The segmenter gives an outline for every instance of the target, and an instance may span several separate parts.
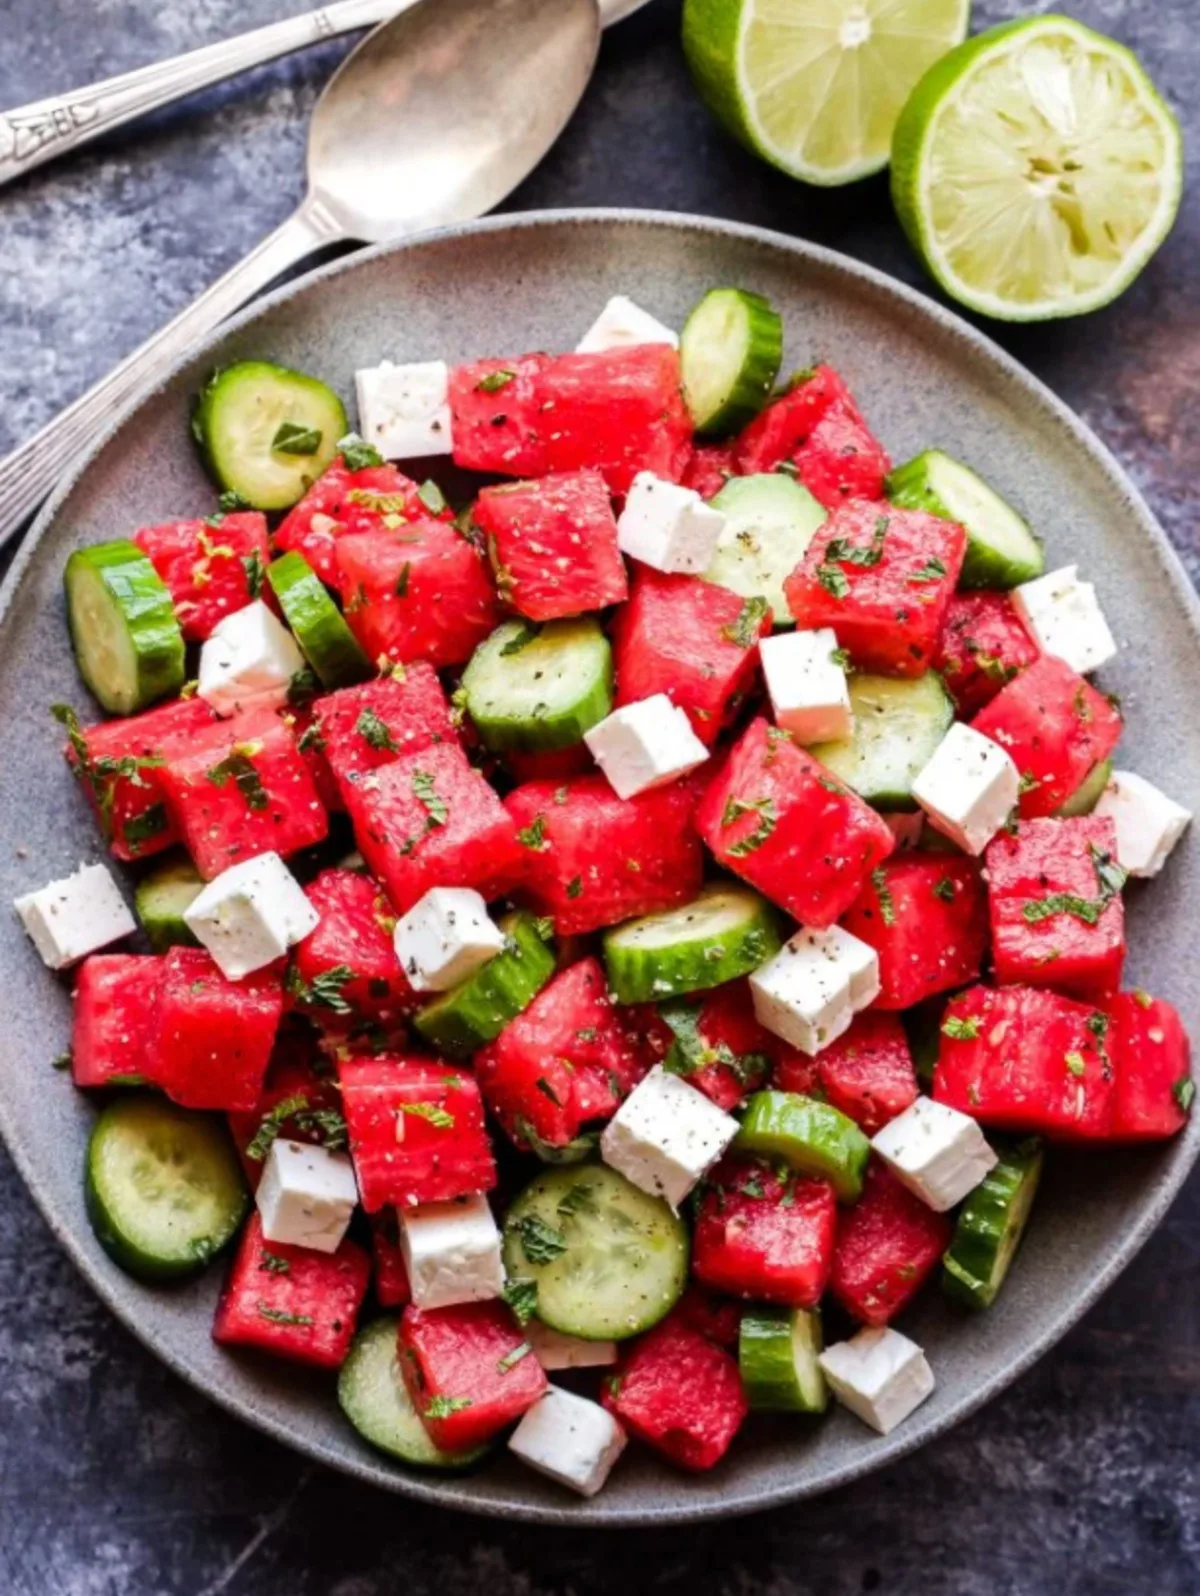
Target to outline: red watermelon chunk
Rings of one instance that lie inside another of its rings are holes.
[[[385,1208],[370,1217],[370,1225],[374,1270],[373,1277],[375,1296],[381,1306],[387,1308],[404,1306],[411,1301],[411,1289],[400,1241],[398,1217],[395,1209]]]
[[[808,438],[793,454],[792,460],[800,480],[822,505],[832,511],[851,500],[881,500],[884,495],[884,483],[891,466],[889,455],[871,432],[852,400],[836,398],[817,422]]]
[[[1195,1092],[1190,1063],[1190,1043],[1177,1010],[1165,1000],[1155,999],[1139,988],[1116,996],[1108,1005],[1110,1021],[1107,1043],[1115,1074],[1109,1135],[1116,1141],[1142,1141],[1172,1136],[1186,1126]]]
[[[74,998],[71,1065],[74,1084],[83,1088],[150,1082],[157,1061],[153,1047],[156,1008],[165,970],[164,958],[129,955],[93,955],[80,966]]]
[[[754,1158],[726,1157],[707,1178],[699,1206],[694,1237],[692,1264],[695,1275],[705,1284],[734,1296],[804,1308],[815,1307],[824,1291],[833,1258],[838,1209],[833,1189],[827,1181],[802,1177]]]
[[[533,753],[511,750],[505,751],[504,762],[515,781],[522,783],[543,781],[557,783],[595,769],[594,763],[585,742],[566,748]]]
[[[324,1030],[341,1031],[370,1022],[392,1024],[419,1004],[396,955],[393,938],[395,915],[382,889],[370,876],[351,870],[331,869],[321,872],[305,891],[321,918],[315,929],[294,948],[286,984],[296,1006]]]
[[[356,785],[364,774],[389,763],[400,755],[418,753],[438,742],[457,745],[460,741],[449,704],[435,670],[427,662],[417,661],[396,672],[390,672],[376,681],[340,690],[316,700],[313,711],[326,761],[342,789]]]
[[[282,978],[276,968],[259,971],[237,982],[227,981],[208,954],[201,949],[174,948],[165,957],[152,1053],[151,1077],[173,1101],[188,1108],[251,1112],[257,1107],[283,1009]]]
[[[940,648],[935,664],[963,717],[969,718],[977,714],[1010,681],[1039,657],[1039,650],[1019,616],[1008,592],[974,591],[954,594],[948,607]]]
[[[543,354],[532,354],[510,360],[488,359],[451,368],[449,383],[454,462],[465,469],[491,474],[525,477],[542,475],[547,470],[538,378],[551,358]]]
[[[857,898],[871,873],[893,850],[894,838],[884,821],[854,793],[835,780],[814,758],[761,718],[752,722],[705,793],[695,817],[700,834],[718,861],[808,926],[821,930],[833,924]]]
[[[277,712],[294,737],[322,806],[330,813],[343,812],[345,806],[338,783],[326,757],[324,740],[315,721],[315,701],[306,704],[286,707]]]
[[[937,657],[946,613],[960,573],[966,546],[966,533],[956,523],[922,512],[896,509],[861,500],[843,504],[816,532],[800,564],[783,585],[792,614],[802,629],[832,628],[858,669],[905,677],[921,675]]]
[[[732,1112],[748,1093],[764,1085],[773,1063],[793,1051],[758,1023],[747,981],[737,979],[691,999],[679,999],[652,1013],[647,1041],[656,1059],[670,1059],[671,1071],[686,1075],[689,1082],[726,1112]]]
[[[771,611],[762,604],[743,600],[727,589],[688,575],[667,575],[642,566],[636,573],[629,602],[618,613],[613,634],[618,707],[665,692],[687,715],[698,738],[709,747],[735,715],[756,681],[759,638],[771,632]]]
[[[337,543],[346,536],[402,530],[406,524],[436,518],[451,519],[452,511],[433,508],[422,499],[418,485],[390,464],[382,463],[350,471],[340,457],[329,467],[279,525],[274,541],[279,551],[298,551],[325,583],[338,586]]]
[[[690,1284],[672,1312],[672,1317],[716,1344],[729,1349],[736,1349],[738,1343],[742,1308],[738,1302],[721,1296],[695,1284]]]
[[[725,485],[732,476],[736,475],[735,446],[730,444],[696,446],[693,450],[690,459],[681,479],[683,485],[694,490],[707,500],[715,496]]]
[[[524,1335],[506,1305],[490,1300],[427,1311],[410,1305],[401,1316],[399,1335],[400,1366],[412,1401],[437,1446],[452,1452],[481,1445],[528,1411],[549,1386],[538,1359],[526,1353]]]
[[[770,404],[741,433],[735,444],[737,467],[740,474],[754,474],[774,471],[783,463],[794,459],[798,449],[808,441],[820,420],[833,405],[850,400],[849,390],[836,370],[824,363],[795,379],[788,392]]]
[[[674,1314],[643,1336],[626,1345],[617,1367],[604,1383],[602,1403],[627,1429],[675,1465],[695,1472],[715,1466],[728,1450],[748,1411],[737,1363],[729,1353]]]
[[[905,1029],[898,1015],[870,1010],[857,1016],[848,1031],[819,1054],[815,1062],[818,1081],[828,1102],[857,1123],[867,1136],[872,1136],[913,1103],[918,1095],[918,1083]],[[812,1087],[796,1087],[778,1081],[783,1090],[809,1091]]]
[[[270,556],[266,517],[258,512],[236,512],[205,520],[185,520],[143,528],[133,534],[133,541],[144,552],[171,595],[177,618],[187,642],[204,642],[223,618],[260,597]]]
[[[948,991],[979,978],[988,939],[987,895],[976,862],[955,855],[910,852],[889,859],[874,872],[843,920],[844,928],[878,951],[881,988],[875,1007],[887,1010],[903,1010],[937,993]]]
[[[252,1110],[227,1114],[231,1134],[252,1190],[258,1185],[271,1144],[278,1135],[289,1141],[328,1146],[335,1150],[345,1149],[346,1135],[336,1083],[326,1074],[319,1073],[314,1063],[314,1048],[308,1035],[286,1030],[280,1032],[257,1103]]]
[[[884,1326],[907,1305],[937,1265],[953,1237],[954,1224],[950,1215],[935,1212],[901,1184],[885,1165],[873,1158],[866,1172],[862,1196],[840,1218],[830,1280],[831,1292],[852,1316],[868,1326]]]
[[[619,800],[605,777],[596,772],[557,784],[538,781],[516,788],[505,801],[507,811],[521,834],[519,892],[538,913],[552,917],[559,936],[585,933],[689,901],[699,891],[703,874],[702,852],[692,820],[696,789],[686,780],[648,791],[630,800]]]
[[[370,1257],[354,1242],[346,1238],[332,1255],[301,1247],[265,1241],[258,1213],[249,1218],[216,1312],[212,1335],[221,1344],[254,1347],[286,1359],[326,1369],[337,1369],[348,1354],[370,1278]]]
[[[486,537],[500,596],[524,616],[538,622],[581,615],[625,600],[627,584],[609,492],[599,471],[583,470],[482,489],[474,511],[474,519]]]

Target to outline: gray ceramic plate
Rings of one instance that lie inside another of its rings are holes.
[[[6,584],[0,651],[0,762],[4,791],[0,901],[97,856],[95,830],[63,768],[49,703],[84,698],[71,663],[59,582],[64,559],[76,544],[124,535],[140,524],[210,510],[213,498],[187,442],[187,398],[211,365],[257,354],[320,373],[349,396],[355,367],[377,361],[571,347],[608,294],[623,290],[673,325],[709,285],[736,282],[766,293],[786,315],[789,364],[805,365],[817,352],[844,371],[873,425],[899,460],[935,442],[974,463],[1027,513],[1057,561],[1079,560],[1096,581],[1124,651],[1102,684],[1122,693],[1130,716],[1124,759],[1185,800],[1200,791],[1198,604],[1146,507],[1101,445],[1046,391],[980,335],[921,297],[846,259],[768,233],[674,216],[594,212],[499,219],[356,259],[307,279],[246,315],[122,421],[74,485],[61,493],[24,548]],[[69,992],[44,971],[10,913],[0,914],[0,1121],[12,1153],[51,1226],[106,1302],[163,1360],[218,1402],[283,1441],[358,1478],[434,1502],[517,1518],[603,1523],[670,1522],[747,1511],[830,1488],[909,1452],[994,1395],[1049,1347],[1117,1275],[1165,1212],[1200,1148],[1200,1125],[1165,1148],[1090,1158],[1055,1156],[1027,1243],[998,1306],[973,1319],[949,1311],[932,1291],[904,1325],[926,1346],[939,1383],[934,1397],[887,1441],[839,1411],[822,1422],[751,1423],[721,1468],[701,1479],[680,1478],[633,1449],[595,1502],[577,1503],[504,1458],[474,1477],[441,1480],[402,1472],[361,1445],[338,1414],[328,1383],[214,1347],[208,1333],[221,1270],[182,1290],[147,1290],[124,1277],[95,1245],[84,1215],[79,1179],[92,1109],[49,1064],[69,1040]],[[1200,1015],[1194,971],[1194,906],[1200,899],[1200,849],[1185,843],[1158,884],[1130,892],[1131,976],[1180,1004],[1193,1029]]]

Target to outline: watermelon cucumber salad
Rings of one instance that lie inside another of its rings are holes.
[[[1049,571],[1032,529],[970,466],[935,448],[894,467],[838,371],[822,362],[781,382],[781,318],[759,294],[725,286],[705,294],[678,335],[624,297],[612,300],[574,353],[381,366],[357,373],[360,436],[324,382],[259,360],[216,372],[196,402],[192,430],[221,496],[218,510],[72,553],[64,583],[78,671],[109,720],[56,704],[68,764],[113,856],[128,867],[136,918],[106,864],[88,864],[15,905],[46,965],[75,973],[72,1077],[99,1105],[82,1179],[98,1243],[140,1280],[177,1281],[232,1250],[215,1339],[335,1371],[344,1415],[369,1444],[417,1469],[467,1468],[506,1443],[526,1464],[585,1496],[600,1489],[630,1436],[684,1470],[715,1467],[755,1409],[816,1416],[834,1399],[886,1434],[934,1388],[924,1351],[892,1323],[934,1274],[954,1301],[984,1311],[1002,1289],[1057,1143],[1110,1147],[1175,1135],[1192,1105],[1188,1039],[1172,1005],[1122,982],[1126,879],[1157,875],[1191,817],[1142,775],[1114,767],[1121,710],[1088,679],[1116,650],[1095,590],[1073,566]],[[482,475],[466,503],[393,464],[433,458]],[[139,952],[105,950],[140,930]]]

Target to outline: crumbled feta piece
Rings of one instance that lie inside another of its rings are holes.
[[[612,1366],[617,1360],[617,1347],[614,1341],[593,1341],[561,1333],[535,1319],[530,1321],[525,1328],[526,1338],[533,1347],[535,1357],[547,1372],[573,1369]]]
[[[575,348],[577,353],[598,353],[612,349],[651,344],[665,344],[677,349],[679,345],[679,336],[626,296],[618,295],[610,299],[599,316]]]
[[[894,836],[897,851],[908,851],[919,848],[924,830],[925,822],[925,815],[919,810],[914,813],[895,812],[884,814],[882,817]]]
[[[294,677],[305,668],[305,659],[291,634],[262,601],[258,600],[222,619],[201,647],[197,692],[221,717],[231,717],[248,708],[281,706],[287,702],[288,689]]]
[[[585,743],[617,795],[624,800],[676,780],[705,762],[710,752],[695,734],[685,712],[671,702],[664,692],[617,709],[585,733]]]
[[[44,963],[51,969],[61,970],[136,930],[136,923],[107,867],[102,864],[81,865],[75,873],[15,899],[14,907]]]
[[[504,934],[490,918],[485,900],[473,888],[432,888],[397,923],[394,934],[395,951],[412,987],[418,991],[448,991],[505,948]]]
[[[845,670],[839,659],[836,635],[830,627],[816,630],[784,632],[762,639],[759,646],[761,662],[777,725],[786,730],[802,745],[849,738],[853,733],[853,718]]]
[[[663,1198],[676,1209],[731,1143],[739,1124],[697,1089],[658,1065],[639,1083],[603,1131],[600,1142],[601,1157],[641,1190]]]
[[[232,865],[206,885],[183,913],[184,921],[229,981],[237,981],[284,956],[289,948],[310,934],[318,925],[319,915],[278,853],[269,852]]]
[[[1009,754],[995,742],[960,721],[952,725],[937,750],[913,782],[912,793],[934,827],[971,855],[979,855],[1006,821],[1019,797],[1020,776]]]
[[[1160,872],[1192,818],[1192,813],[1168,797],[1146,779],[1132,772],[1114,770],[1093,813],[1112,819],[1116,828],[1118,861],[1131,875],[1151,878]]]
[[[510,1450],[535,1470],[586,1497],[594,1496],[603,1486],[626,1443],[626,1434],[615,1418],[598,1403],[557,1387],[550,1387],[525,1414],[508,1442]]]
[[[756,1017],[765,1028],[811,1056],[828,1046],[848,1029],[856,1012],[868,1006],[880,992],[879,959],[876,950],[837,925],[822,931],[800,928],[773,958],[750,975],[750,985]]]
[[[1099,668],[1116,656],[1118,649],[1092,584],[1078,581],[1077,566],[1070,565],[1016,587],[1011,594],[1016,609],[1035,640],[1046,654],[1059,658],[1080,674],[1086,674]]]
[[[642,471],[634,479],[617,524],[619,546],[623,553],[662,572],[700,574],[708,568],[727,520],[722,512],[705,503],[698,492]]]
[[[452,421],[448,390],[449,372],[446,362],[438,361],[399,365],[384,361],[377,367],[356,371],[356,386],[361,435],[387,459],[401,460],[452,453]]]
[[[399,1211],[400,1242],[414,1303],[421,1309],[441,1308],[499,1297],[504,1290],[505,1274],[501,1251],[502,1239],[486,1197],[479,1195],[457,1200],[426,1204]]]
[[[974,1190],[999,1160],[974,1119],[947,1105],[923,1096],[885,1126],[872,1139],[872,1148],[904,1185],[936,1212],[946,1212]]]
[[[264,1240],[330,1254],[336,1252],[344,1237],[359,1196],[352,1163],[347,1154],[276,1137],[271,1145],[256,1194]]]
[[[891,1327],[865,1328],[849,1340],[829,1346],[818,1359],[836,1399],[882,1435],[886,1435],[908,1416],[934,1391],[934,1378],[921,1347]]]

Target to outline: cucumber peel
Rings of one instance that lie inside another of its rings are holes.
[[[324,688],[331,690],[363,682],[374,674],[371,664],[321,580],[301,554],[293,549],[271,563],[267,571],[268,580],[301,651]]]
[[[683,394],[697,431],[709,436],[722,436],[738,431],[758,414],[770,396],[782,360],[783,326],[781,317],[762,295],[735,288],[718,288],[708,291],[690,313],[680,336],[680,358]]]
[[[66,562],[64,582],[72,642],[80,674],[100,704],[112,714],[130,715],[179,690],[185,683],[185,645],[170,593],[146,555],[129,540],[119,540],[74,551]]]
[[[960,1213],[950,1247],[943,1257],[943,1289],[947,1296],[977,1308],[991,1306],[1000,1291],[1027,1225],[1043,1166],[1043,1146],[1037,1138],[1030,1138],[1004,1153],[980,1185],[968,1197]]]
[[[918,510],[957,522],[967,534],[967,548],[959,583],[960,588],[1008,589],[1042,575],[1045,565],[1043,547],[1020,515],[973,470],[939,449],[928,450],[892,471],[884,484],[890,502],[900,508]]]
[[[742,1313],[739,1329],[738,1362],[748,1403],[752,1411],[824,1412],[828,1402],[828,1388],[818,1360],[823,1347],[821,1320],[818,1311],[775,1306],[755,1306]]]
[[[854,1203],[861,1193],[863,1177],[870,1154],[870,1142],[853,1120],[829,1104],[795,1093],[768,1090],[755,1093],[748,1099],[740,1128],[733,1144],[735,1150],[782,1161],[790,1168],[804,1174],[828,1179],[841,1203]]]
[[[556,966],[554,954],[539,933],[535,917],[519,911],[498,921],[507,946],[455,988],[438,996],[414,1016],[414,1027],[436,1049],[453,1057],[467,1057],[492,1040],[529,1005],[554,974]]]
[[[718,986],[753,971],[779,951],[782,941],[778,916],[772,906],[753,890],[739,885],[716,883],[705,886],[694,900],[678,908],[627,921],[603,934],[603,949],[609,987],[619,1004],[657,1001]]]

